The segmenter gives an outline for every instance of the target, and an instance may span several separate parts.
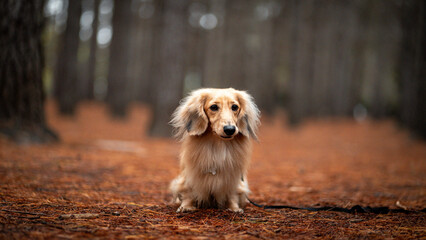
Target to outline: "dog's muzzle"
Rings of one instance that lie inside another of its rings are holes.
[[[236,127],[231,125],[225,125],[223,129],[225,134],[228,136],[232,136],[235,132],[236,131]]]

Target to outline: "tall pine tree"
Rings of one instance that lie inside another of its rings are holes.
[[[0,13],[1,17],[0,26],[0,125],[0,131],[14,140],[20,143],[46,142],[58,140],[57,135],[46,126],[44,107],[43,109],[44,97],[42,84],[43,56],[43,50],[41,38],[44,22],[43,10],[44,4],[44,0],[23,1],[25,0],[3,0],[0,4]]]

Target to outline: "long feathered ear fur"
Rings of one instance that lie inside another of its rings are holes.
[[[190,135],[201,135],[207,130],[208,124],[208,119],[203,107],[206,100],[207,94],[200,90],[192,91],[191,94],[182,100],[180,104],[173,114],[170,123],[175,129],[174,134],[176,138],[182,139],[186,133]]]
[[[243,91],[237,91],[237,96],[241,106],[241,111],[237,125],[239,129],[242,134],[248,137],[252,137],[253,139],[258,140],[257,135],[258,125],[259,127],[260,123],[259,116],[260,118],[260,112],[254,101],[253,97],[247,93]]]

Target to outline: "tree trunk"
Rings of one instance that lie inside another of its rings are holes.
[[[153,105],[153,116],[149,134],[152,136],[171,136],[171,128],[168,123],[172,113],[177,106],[182,96],[182,85],[184,76],[185,62],[185,43],[187,28],[187,13],[186,9],[188,1],[180,0],[181,1],[171,0],[164,1],[164,12],[161,29],[157,38],[159,45],[154,51],[153,81],[154,85],[153,92],[155,93]]]
[[[186,62],[184,86],[184,93],[186,93],[201,87],[204,77],[204,59],[206,51],[206,32],[207,30],[202,28],[202,26],[199,22],[194,20],[198,18],[193,17],[193,19],[189,18],[190,24],[187,31],[186,36]],[[191,0],[189,5],[188,10],[190,16],[201,15],[206,13],[208,1],[204,0]]]
[[[226,1],[226,9],[227,11],[225,21],[225,35],[224,54],[225,56],[223,60],[224,65],[223,70],[223,76],[218,85],[221,87],[233,87],[237,89],[246,89],[245,80],[247,74],[245,71],[245,65],[247,54],[247,30],[249,26],[249,22],[248,21],[249,17],[252,13],[250,4],[245,4],[248,2],[241,0]]]
[[[78,70],[77,68],[78,64],[77,55],[79,43],[79,32],[81,9],[81,0],[69,1],[68,8],[68,15],[66,25],[66,29],[62,36],[62,40],[60,41],[59,46],[57,65],[55,77],[55,97],[57,98],[59,106],[59,110],[62,114],[66,114],[70,115],[74,114],[75,108],[78,100],[77,83]]]
[[[277,91],[273,79],[274,62],[272,58],[273,54],[272,43],[273,45],[273,32],[272,9],[269,9],[268,2],[256,0],[252,0],[247,3],[251,8],[251,11],[257,13],[252,17],[250,17],[250,24],[249,34],[247,38],[248,46],[247,50],[248,56],[246,57],[245,72],[247,73],[245,77],[246,88],[252,95],[255,99],[258,106],[262,111],[263,113],[272,114],[275,108],[276,103],[275,98]],[[265,16],[260,9],[265,9],[262,11],[267,11]]]
[[[279,15],[275,17],[273,25],[272,58],[272,65],[274,66],[273,73],[273,80],[276,87],[276,100],[278,105],[282,107],[286,107],[289,91],[288,86],[291,78],[290,73],[289,66],[292,61],[290,57],[291,50],[293,46],[292,41],[292,37],[290,33],[291,25],[292,24],[291,20],[292,18],[291,13],[294,11],[292,7],[294,5],[289,1],[280,1],[278,7]]]
[[[139,99],[143,102],[152,106],[156,100],[156,83],[154,80],[160,66],[157,62],[160,61],[158,55],[159,51],[158,50],[161,46],[161,42],[162,32],[159,30],[163,28],[164,8],[164,0],[159,0],[151,2],[144,2],[144,9],[141,15],[145,17],[142,21],[142,39],[141,43],[142,45],[140,55],[141,53],[141,64],[140,68],[141,76],[140,75],[141,81],[139,88]],[[153,11],[149,11],[150,7]]]
[[[402,19],[402,25],[403,33],[402,46],[400,55],[399,74],[401,85],[401,93],[400,118],[401,123],[410,128],[420,136],[426,139],[426,80],[426,54],[425,50],[426,42],[425,28],[426,20],[426,5],[424,1],[406,1],[403,6]]]
[[[57,135],[46,126],[45,115],[43,106],[44,102],[44,97],[42,84],[43,56],[43,49],[41,39],[41,35],[43,28],[44,18],[43,13],[44,1],[3,0],[0,6],[0,13],[2,20],[0,26],[0,47],[0,89],[0,132],[8,136],[19,143],[46,142],[59,140]]]
[[[94,16],[92,24],[92,35],[90,41],[90,53],[88,61],[88,76],[86,90],[85,94],[83,97],[87,99],[94,99],[94,84],[96,76],[96,64],[97,42],[97,35],[99,23],[98,19],[99,15],[99,6],[100,0],[94,0],[94,6],[93,8]]]
[[[147,1],[137,1],[137,5],[133,1],[132,8],[132,23],[130,25],[132,30],[131,33],[130,47],[131,49],[129,58],[132,60],[129,63],[129,81],[130,79],[129,91],[132,101],[141,101],[148,104],[150,103],[149,92],[151,73],[151,59],[153,32],[154,30],[153,25],[155,17],[158,14],[159,10],[157,6],[158,1],[153,2]]]
[[[130,36],[130,27],[128,27],[132,20],[130,11],[131,7],[131,0],[114,0],[113,29],[113,34],[110,49],[110,56],[108,76],[108,84],[107,101],[110,107],[110,110],[113,115],[119,117],[124,117],[126,113],[126,109],[130,99],[130,97],[127,91],[129,82],[128,75],[129,52]]]
[[[225,0],[209,0],[210,6],[210,12],[214,14],[217,18],[218,22],[215,28],[207,31],[205,34],[205,40],[206,42],[204,58],[203,71],[203,87],[221,87],[220,80],[222,79],[224,54],[224,36],[225,28],[224,24],[225,8]]]
[[[293,14],[292,39],[293,46],[291,50],[291,55],[292,59],[291,66],[291,79],[289,85],[290,90],[289,101],[289,119],[291,124],[297,124],[305,117],[309,116],[310,110],[311,95],[309,91],[312,85],[313,71],[313,64],[315,47],[313,39],[315,32],[313,15],[314,16],[314,1],[297,1],[292,1],[294,9]]]
[[[329,3],[326,1],[315,1],[315,13],[317,16],[315,23],[319,26],[315,37],[314,48],[316,52],[313,56],[313,75],[311,91],[312,107],[315,111],[314,116],[320,117],[331,114],[331,105],[332,101],[330,92],[333,88],[330,80],[332,74],[333,68],[331,60],[336,47],[334,39],[336,34],[334,33],[333,22],[335,19],[335,12],[333,7],[333,3]]]
[[[333,91],[331,94],[333,100],[332,100],[331,105],[332,115],[342,116],[349,115],[354,107],[352,97],[352,93],[357,90],[352,88],[352,82],[354,81],[352,72],[354,67],[354,51],[356,32],[356,11],[357,7],[355,1],[345,0],[341,0],[333,4],[335,8],[334,20],[333,18],[335,33],[335,38],[333,42],[334,48],[334,56],[332,64],[333,71],[330,77]]]

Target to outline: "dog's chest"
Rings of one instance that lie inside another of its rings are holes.
[[[213,167],[209,169],[208,170],[206,173],[207,174],[209,174],[213,176],[216,176],[217,172],[217,171],[216,167]]]
[[[204,152],[200,152],[199,156],[203,159],[200,159],[203,164],[199,165],[202,167],[202,171],[206,174],[210,176],[218,176],[223,174],[228,171],[232,171],[236,168],[240,168],[241,157],[236,150],[231,144],[223,143],[213,145],[207,148],[203,148]]]

